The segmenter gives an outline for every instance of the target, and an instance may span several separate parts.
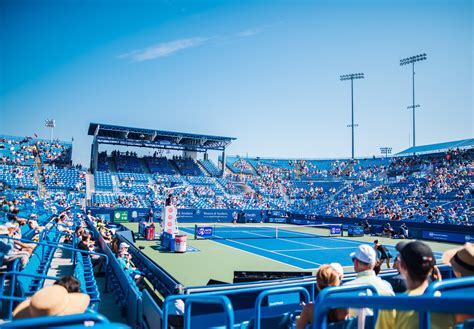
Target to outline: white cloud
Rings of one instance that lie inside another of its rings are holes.
[[[237,32],[237,37],[250,37],[261,33],[263,29],[261,28],[250,28],[252,29],[247,29],[242,31],[238,33]]]
[[[231,36],[198,37],[179,39],[173,41],[162,43],[144,48],[140,49],[136,49],[118,56],[121,59],[127,59],[133,62],[139,62],[151,60],[169,56],[179,51],[186,49],[200,46],[206,43],[212,39],[225,40],[230,40],[234,38],[245,38],[254,36],[261,33],[263,30],[262,26],[255,28],[250,28],[239,32]]]
[[[180,39],[164,43],[161,43],[156,45],[141,49],[137,49],[124,54],[118,56],[119,58],[124,59],[129,59],[133,62],[139,62],[156,59],[161,57],[165,57],[182,50],[199,46],[205,43],[210,40],[210,38],[196,37],[194,38]]]

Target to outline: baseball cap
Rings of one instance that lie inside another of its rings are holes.
[[[129,248],[130,246],[130,245],[124,242],[122,242],[121,244],[120,242],[119,248],[121,249],[125,248]]]
[[[437,262],[432,251],[430,247],[426,244],[420,241],[414,241],[406,244],[399,252],[402,259],[405,264],[410,271],[416,274],[423,275],[427,275]]]
[[[350,257],[354,259],[354,258],[364,263],[368,264],[375,265],[376,261],[376,253],[372,246],[365,244],[361,244],[363,245],[359,245],[356,251],[351,253]]]
[[[16,228],[16,225],[14,223],[10,222],[6,222],[4,225],[7,229],[12,228]]]
[[[443,263],[453,266],[452,267],[455,271],[460,273],[462,277],[469,276],[474,276],[474,243],[466,243],[463,247],[452,249],[445,252],[442,257]]]

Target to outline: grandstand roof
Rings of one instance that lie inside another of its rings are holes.
[[[165,131],[159,130],[112,125],[108,124],[90,123],[87,135],[96,136],[98,143],[107,144],[159,148],[181,150],[192,150],[196,151],[217,150],[223,150],[236,138],[232,137],[226,137],[187,133]]]
[[[472,148],[474,147],[474,138],[470,138],[472,139],[467,139],[449,142],[440,143],[425,145],[421,146],[411,147],[401,152],[397,153],[397,155],[410,155],[414,153],[419,154],[425,153],[429,153],[444,152],[450,149],[454,149],[459,148],[461,149]]]

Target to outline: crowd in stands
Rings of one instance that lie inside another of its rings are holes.
[[[429,245],[421,241],[401,241],[396,246],[397,254],[392,266],[398,271],[397,275],[390,277],[388,281],[384,280],[379,276],[380,266],[385,260],[380,252],[380,244],[376,243],[374,248],[366,244],[359,245],[354,252],[349,255],[352,259],[354,266],[354,271],[357,275],[355,279],[343,283],[344,286],[367,284],[373,286],[379,296],[393,296],[397,295],[414,296],[422,296],[431,283],[444,280],[436,264],[436,259]],[[443,263],[451,266],[456,277],[467,277],[474,276],[474,243],[467,243],[462,247],[449,250],[443,254]],[[380,310],[375,326],[377,329],[402,328],[419,328],[419,314],[414,311]],[[342,285],[344,273],[340,264],[336,263],[320,265],[316,273],[316,283],[319,291],[327,288]],[[472,314],[448,314],[432,313],[431,318],[431,328],[452,328],[458,323],[462,323],[473,316]],[[334,323],[354,317],[373,314],[372,309],[333,309],[328,314],[327,323]],[[319,305],[313,303],[307,304],[303,303],[301,313],[296,322],[296,329],[302,329],[312,322],[315,308]]]
[[[67,165],[71,164],[71,145],[57,140],[51,141],[53,142],[33,138],[28,136],[24,138],[8,136],[0,136],[0,163],[4,164],[19,165],[32,164],[36,155],[40,154],[43,162],[48,163],[55,163]]]
[[[268,209],[282,209],[296,212],[335,217],[364,218],[373,218],[393,220],[410,220],[437,223],[461,224],[470,225],[473,217],[472,201],[473,197],[473,151],[454,150],[444,154],[410,157],[400,157],[372,159],[336,160],[246,160],[239,158],[232,160],[232,166],[241,170],[223,179],[202,176],[197,164],[192,159],[175,156],[171,160],[181,172],[189,175],[172,175],[156,173],[152,176],[141,173],[119,173],[121,193],[143,194],[146,206],[161,206],[169,188],[182,187],[173,192],[175,202],[180,208],[193,207],[223,208]],[[126,198],[112,202],[95,202],[93,204],[131,207],[139,204]],[[150,157],[155,160],[170,162],[163,157]],[[238,188],[234,182],[238,182],[250,188]],[[240,175],[244,171],[248,171],[248,175]],[[127,156],[136,156],[130,152]]]

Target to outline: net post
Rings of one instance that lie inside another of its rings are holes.
[[[194,240],[197,240],[197,224],[195,224],[194,236]]]
[[[275,226],[275,238],[278,238],[278,226]]]

